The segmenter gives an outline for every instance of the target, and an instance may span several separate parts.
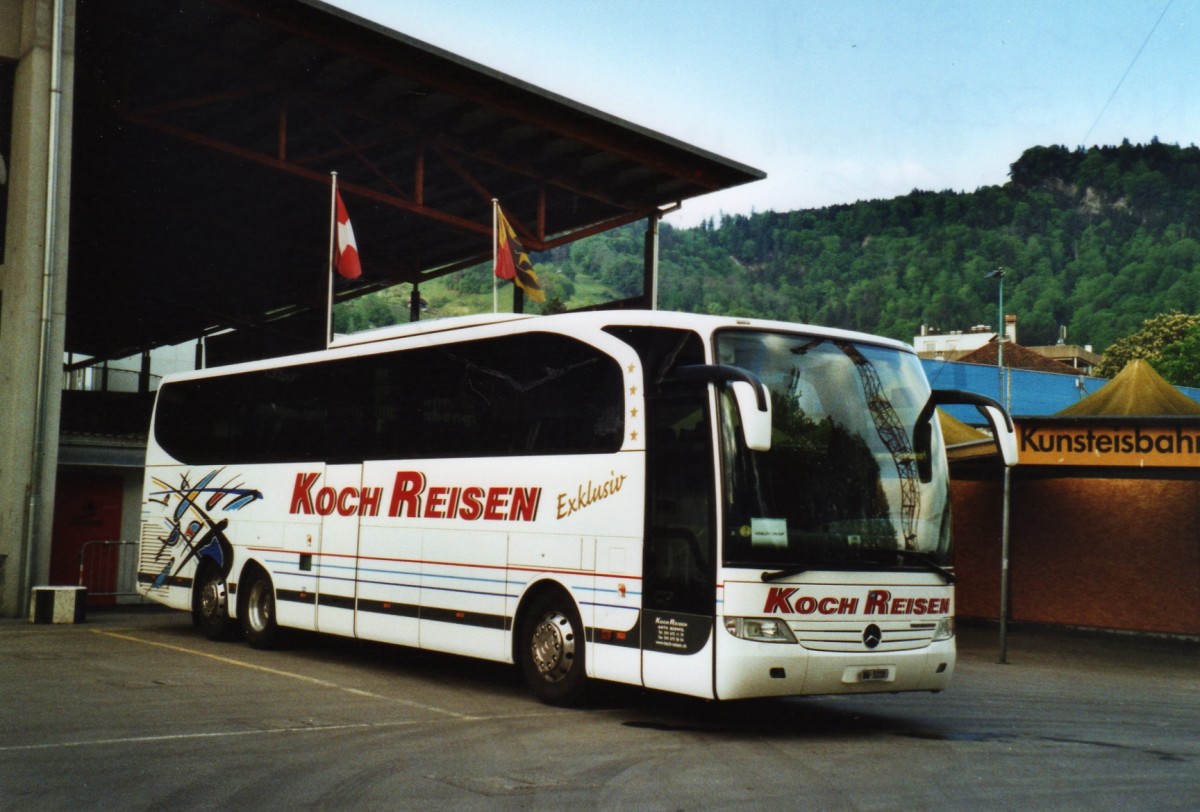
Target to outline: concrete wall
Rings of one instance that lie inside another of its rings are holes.
[[[1194,636],[1200,636],[1200,481],[1121,478],[1118,470],[1113,478],[1013,479],[1010,518],[1010,621],[1030,622]],[[1000,525],[1003,482],[954,480],[952,488],[956,553],[958,614],[963,617],[998,618],[1000,598]]]
[[[0,58],[17,61],[14,92],[11,151],[8,162],[8,209],[5,256],[0,268],[0,381],[0,551],[5,563],[0,578],[0,615],[16,616],[24,606],[29,586],[48,574],[58,434],[59,395],[62,385],[62,359],[65,316],[67,245],[70,185],[70,141],[73,86],[74,0],[0,0]],[[51,81],[54,10],[60,4],[64,11],[57,157],[58,167],[53,184],[49,183],[52,101]],[[46,260],[47,211],[56,215],[49,264]],[[56,185],[48,208],[50,185]]]

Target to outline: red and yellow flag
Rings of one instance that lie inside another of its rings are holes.
[[[514,230],[497,203],[496,208],[497,226],[496,231],[497,249],[496,247],[495,276],[501,279],[510,280],[520,287],[529,298],[537,302],[545,302],[545,296],[529,257],[524,248],[517,238]]]

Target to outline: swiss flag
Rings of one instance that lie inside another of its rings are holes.
[[[353,229],[339,191],[336,191],[336,243],[334,265],[340,275],[347,279],[358,279],[361,275],[362,271]]]

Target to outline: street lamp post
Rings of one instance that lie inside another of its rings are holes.
[[[999,663],[1003,664],[1007,663],[1007,622],[1009,611],[1009,525],[1011,482],[1011,468],[1004,466],[1003,500],[1002,504],[1000,598],[999,621]],[[999,268],[986,274],[986,278],[998,280],[998,309],[999,313],[997,338],[999,391],[997,401],[1006,403],[1006,408],[1010,408],[1007,400],[1004,396],[1004,377],[1003,354],[1004,332],[1003,287],[1005,271]]]

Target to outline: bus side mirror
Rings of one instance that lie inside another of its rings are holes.
[[[1015,428],[1010,416],[998,402],[986,396],[959,390],[933,390],[928,401],[918,417],[914,432],[914,447],[922,481],[929,481],[927,477],[931,476],[931,462],[928,457],[931,450],[931,421],[935,420],[936,406],[958,404],[973,405],[987,420],[993,432],[993,439],[1004,465],[1010,468],[1018,463],[1018,451]]]
[[[771,447],[771,435],[772,415],[770,398],[761,398],[754,385],[745,381],[732,381],[731,386],[737,407],[746,445],[752,451],[769,451]],[[765,409],[760,409],[759,404],[765,402]]]
[[[771,447],[771,432],[772,412],[769,392],[757,376],[747,370],[732,365],[690,365],[677,368],[674,373],[676,378],[682,381],[702,381],[706,383],[727,383],[733,394],[747,448],[756,451],[769,451]]]
[[[914,454],[919,478],[922,483],[929,483],[932,479],[932,438],[933,430],[932,419],[921,421],[916,425],[913,436]]]
[[[979,410],[987,419],[992,429],[994,438],[1005,466],[1009,467],[1016,466],[1018,459],[1018,449],[1015,428],[1010,418],[1004,410],[995,405],[976,405]]]

